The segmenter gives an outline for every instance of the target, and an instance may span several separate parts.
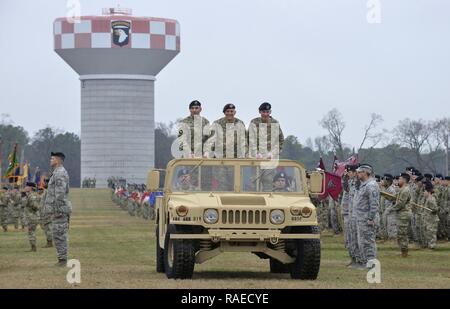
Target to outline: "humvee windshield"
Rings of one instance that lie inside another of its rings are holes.
[[[235,174],[235,170],[233,165],[180,165],[175,168],[172,180],[171,188],[173,192],[234,192]],[[239,185],[241,192],[287,192],[304,193],[304,186],[302,180],[300,168],[280,165],[273,169],[263,169],[257,165],[248,166],[242,165],[239,170],[241,182]]]

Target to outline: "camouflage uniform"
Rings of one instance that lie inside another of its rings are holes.
[[[54,244],[56,248],[58,260],[61,261],[67,261],[68,241],[69,224],[72,207],[71,203],[68,199],[69,187],[69,175],[63,166],[59,166],[55,168],[49,180],[46,199],[45,202],[45,207],[49,207],[51,210],[52,227]]]
[[[41,200],[41,196],[35,192],[31,192],[26,195],[25,201],[25,213],[27,220],[28,233],[28,237],[30,244],[35,251],[36,248],[36,228],[39,223],[40,217]]]
[[[411,217],[412,217],[410,201],[411,199],[411,195],[409,185],[404,185],[400,190],[397,196],[396,203],[392,206],[392,210],[396,212],[397,226],[397,237],[398,243],[402,252],[408,250],[408,227],[411,221]]]
[[[266,148],[268,152],[272,152],[272,123],[275,129],[278,126],[279,135],[278,133],[278,141],[276,139],[275,142],[278,142],[279,147],[279,152],[280,154],[284,143],[284,136],[281,128],[278,121],[270,116],[269,123],[265,123],[261,117],[258,117],[251,120],[250,125],[248,131],[248,142],[249,156],[253,158],[257,156],[257,153],[262,154],[264,158],[264,156]],[[266,124],[267,138],[266,142],[260,140],[259,133],[260,135],[260,127],[265,124]],[[266,143],[267,147],[265,147]]]
[[[432,249],[435,249],[436,245],[437,234],[437,230],[439,219],[437,214],[438,210],[438,206],[435,199],[434,195],[430,195],[429,197],[425,199],[424,206],[432,210],[432,212],[422,209],[422,233],[424,240],[424,247]]]
[[[435,192],[434,196],[435,196],[438,207],[438,219],[439,217],[438,227],[437,238],[440,239],[446,239],[447,237],[446,228],[446,224],[445,199],[447,188],[446,186],[441,185],[437,185],[435,188]]]
[[[338,208],[339,202],[334,200],[330,195],[328,198],[328,207],[330,214],[330,218],[331,226],[335,235],[339,234],[341,229],[339,221],[339,215]]]
[[[319,227],[321,232],[323,232],[328,228],[329,220],[328,222],[327,208],[327,204],[324,203],[327,201],[323,200],[319,202],[317,208],[316,207],[318,220]]]
[[[411,220],[409,224],[409,229],[408,233],[409,235],[409,239],[417,243],[421,242],[420,241],[420,234],[419,236],[420,231],[418,227],[419,225],[420,216],[417,211],[419,210],[415,207],[411,207]],[[422,188],[415,184],[416,183],[411,183],[410,186],[410,193],[411,197],[410,201],[416,203],[418,203],[421,198]]]
[[[382,220],[383,224],[385,227],[385,229],[382,236],[384,239],[393,239],[397,238],[396,213],[392,211],[393,203],[393,201],[391,201],[385,198],[383,198],[384,207],[383,205],[384,210],[382,216]],[[385,189],[385,192],[395,196],[396,195],[396,191],[393,185],[392,185]]]
[[[343,176],[342,179],[342,186],[343,188],[341,204],[341,213],[343,220],[344,240],[345,246],[348,250],[349,246],[349,196],[349,192],[351,184],[354,181],[347,176]]]
[[[208,138],[209,134],[205,134],[205,127],[209,126],[209,121],[205,118],[197,115],[195,116],[189,116],[181,120],[178,124],[178,138],[180,143],[179,150],[183,152],[185,157],[189,157],[193,155],[195,157],[202,157],[204,151],[203,146]],[[201,128],[202,132],[196,132],[194,131],[196,123],[201,124]],[[197,133],[198,138],[195,138],[196,133]]]
[[[22,204],[22,199],[21,194],[18,190],[10,191],[8,205],[9,211],[11,218],[11,223],[13,223],[16,229],[18,228],[19,224],[20,213],[20,209]]]
[[[225,116],[213,122],[211,127],[214,132],[209,140],[210,141],[207,145],[207,149],[212,148],[215,152],[215,157],[220,158],[245,158],[247,150],[246,139],[246,131],[244,122],[237,118],[233,118],[233,122],[229,122]],[[230,130],[234,130],[233,136],[234,138],[227,139],[227,125]],[[214,147],[209,146],[211,141],[215,143]],[[228,151],[231,154],[227,154]]]
[[[359,264],[363,264],[363,259],[361,249],[358,244],[357,231],[357,214],[355,210],[355,203],[357,196],[359,192],[360,181],[356,178],[350,183],[349,190],[349,234],[348,232],[349,240],[348,239],[349,247],[349,254],[353,261]]]
[[[47,190],[44,190],[41,200],[40,221],[40,225],[45,234],[47,242],[48,247],[52,246],[53,235],[52,232],[52,224],[51,215],[52,209],[48,207],[45,203],[46,198],[47,194]]]
[[[9,193],[6,191],[0,191],[0,224],[5,232],[7,231],[8,217],[8,208]]]
[[[26,210],[27,198],[27,194],[23,193],[22,194],[22,198],[21,203],[19,219],[20,217],[20,223],[23,229],[28,225],[27,220]]]
[[[357,225],[357,233],[358,247],[360,248],[362,259],[362,264],[366,264],[370,260],[376,259],[377,255],[376,240],[375,241],[376,233],[376,222],[378,222],[379,214],[379,187],[375,180],[371,178],[366,181],[361,183],[359,190],[359,192],[356,197],[353,211],[356,211]],[[373,224],[368,224],[368,220],[373,221]]]

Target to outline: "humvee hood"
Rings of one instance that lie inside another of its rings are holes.
[[[213,193],[214,194],[206,193],[196,193],[187,195],[189,194],[172,195],[170,198],[169,203],[176,207],[177,206],[182,205],[190,207],[241,207],[252,206],[276,208],[280,208],[294,206],[313,206],[309,198],[304,196],[292,196],[277,194],[245,194],[233,193],[229,194]]]

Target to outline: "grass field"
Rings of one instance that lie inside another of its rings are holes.
[[[155,273],[155,252],[154,223],[138,218],[131,217],[112,203],[108,190],[96,189],[73,189],[70,196],[74,207],[74,212],[71,220],[69,258],[79,259],[81,266],[81,284],[74,286],[66,282],[66,274],[69,269],[55,267],[56,257],[54,248],[42,248],[45,242],[42,230],[38,229],[38,251],[34,253],[26,252],[29,248],[26,232],[12,229],[6,233],[0,232],[0,288],[206,288],[450,288],[450,243],[440,243],[436,251],[412,249],[410,258],[401,259],[395,243],[378,244],[378,253],[381,264],[382,284],[367,284],[365,271],[348,269],[344,266],[349,259],[342,245],[344,239],[326,235],[322,236],[322,256],[320,273],[317,281],[295,281],[290,279],[288,274],[270,274],[268,260],[262,260],[251,254],[239,253],[227,253],[196,267],[193,280],[167,280],[164,274]]]

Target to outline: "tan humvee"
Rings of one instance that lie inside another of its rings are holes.
[[[270,271],[274,273],[289,273],[293,279],[316,279],[319,271],[320,263],[320,238],[315,207],[311,202],[309,193],[320,194],[324,187],[324,178],[322,173],[313,173],[308,181],[304,167],[295,161],[281,160],[274,166],[267,166],[272,161],[252,159],[177,159],[169,162],[167,166],[162,196],[156,198],[157,271],[166,273],[168,278],[188,279],[192,277],[195,263],[202,263],[224,252],[251,252],[261,258],[270,260]],[[147,188],[153,191],[160,187],[160,171],[154,170],[149,173]]]

